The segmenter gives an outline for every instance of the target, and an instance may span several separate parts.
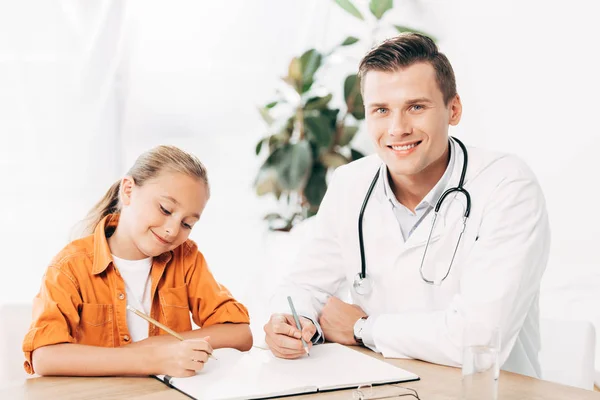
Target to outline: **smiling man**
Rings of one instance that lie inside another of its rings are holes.
[[[540,281],[548,260],[550,233],[544,198],[536,178],[524,162],[514,156],[466,146],[449,135],[449,127],[459,123],[462,112],[461,99],[457,93],[453,69],[448,60],[426,36],[410,33],[385,41],[370,51],[362,60],[359,68],[368,130],[378,153],[338,168],[335,172],[314,224],[314,232],[273,302],[273,315],[265,327],[267,343],[275,355],[284,358],[296,358],[304,355],[300,335],[312,344],[328,341],[364,345],[389,357],[413,358],[446,365],[461,366],[463,329],[473,323],[490,332],[497,328],[501,334],[500,364],[504,369],[539,377],[538,351],[540,346],[538,301]],[[292,296],[302,323],[302,333],[296,329],[285,303],[286,295]]]

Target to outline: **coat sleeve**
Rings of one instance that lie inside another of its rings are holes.
[[[338,234],[339,222],[338,209],[343,193],[342,194],[340,171],[345,167],[340,167],[335,171],[309,233],[309,238],[304,243],[295,261],[284,278],[283,284],[275,290],[275,295],[271,298],[270,311],[276,313],[291,313],[286,296],[290,296],[293,300],[297,313],[310,319],[317,323],[319,315],[329,296],[333,295],[345,279],[343,268],[342,251]]]
[[[466,259],[460,283],[460,289],[446,309],[429,312],[407,312],[395,314],[384,314],[377,317],[373,329],[373,336],[377,349],[387,357],[408,357],[435,363],[457,366],[462,365],[462,331],[467,321],[475,321],[488,327],[499,327],[501,337],[500,366],[508,358],[533,302],[537,301],[541,278],[546,266],[549,251],[550,233],[545,203],[540,187],[531,172],[521,170],[514,178],[506,178],[496,187],[484,208],[477,240]]]

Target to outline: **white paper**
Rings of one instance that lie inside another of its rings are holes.
[[[338,344],[324,344],[312,347],[310,355],[294,360],[287,360],[274,357],[269,350],[254,348],[248,352],[243,353],[233,349],[218,349],[213,352],[217,360],[209,359],[204,369],[191,378],[172,378],[170,384],[193,398],[211,400],[255,399],[304,393],[312,393],[322,390],[326,390],[357,387],[362,384],[386,383],[416,380],[418,376],[402,369]]]

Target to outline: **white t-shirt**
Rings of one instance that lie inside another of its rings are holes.
[[[147,315],[150,315],[151,301],[151,286],[150,271],[152,263],[152,257],[140,260],[126,260],[112,255],[114,264],[125,282],[127,299],[127,304],[143,312]],[[128,310],[126,319],[132,342],[136,342],[144,339],[148,337],[149,325],[147,321]]]

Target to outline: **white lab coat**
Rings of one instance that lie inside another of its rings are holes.
[[[544,197],[536,178],[524,162],[514,156],[468,147],[468,165],[464,187],[470,192],[472,202],[471,213],[449,276],[439,287],[422,282],[419,268],[434,212],[430,212],[405,243],[389,202],[384,195],[380,179],[365,210],[363,226],[367,271],[373,281],[372,294],[361,296],[352,291],[352,283],[360,268],[360,257],[357,222],[360,208],[368,188],[382,161],[376,156],[369,156],[338,168],[335,172],[314,224],[314,229],[291,271],[273,299],[272,311],[289,312],[285,296],[292,295],[298,313],[316,321],[329,296],[333,295],[345,299],[350,291],[352,301],[376,319],[372,332],[376,348],[386,357],[418,359],[457,367],[462,364],[462,331],[466,321],[476,321],[488,327],[499,326],[501,335],[500,363],[503,369],[536,377],[540,376],[538,353],[540,347],[538,298],[541,279],[548,260],[550,233]],[[427,279],[443,276],[449,265],[461,227],[465,204],[464,195],[452,195],[446,199],[440,211],[424,268]],[[464,159],[462,150],[452,141],[457,158],[447,187],[455,187],[458,183]]]

